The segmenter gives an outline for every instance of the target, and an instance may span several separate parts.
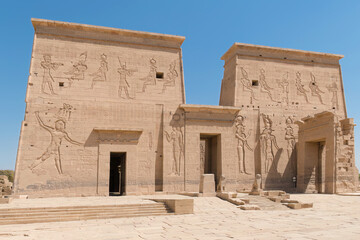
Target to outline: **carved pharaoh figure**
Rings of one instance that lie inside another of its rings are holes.
[[[147,76],[145,76],[147,77],[140,79],[144,81],[143,85],[142,92],[145,92],[147,86],[150,85],[156,85],[156,69],[157,71],[156,60],[152,58],[150,60],[150,70]]]
[[[85,63],[86,63],[87,56],[87,52],[83,52],[85,53],[81,53],[77,62],[77,63],[74,64],[69,72],[65,72],[66,75],[70,75],[70,77],[68,79],[70,88],[74,81],[75,80],[84,80],[85,78],[85,74],[84,74],[88,67],[87,66]]]
[[[301,96],[305,96],[304,97],[306,101],[306,103],[309,103],[307,95],[308,90],[306,90],[302,84],[301,79],[301,74],[300,72],[296,72],[296,79],[295,83],[297,90],[297,94]]]
[[[274,100],[272,96],[271,91],[273,88],[272,88],[267,84],[265,74],[265,70],[261,68],[260,70],[259,83],[260,87],[260,91],[268,94],[269,97],[273,102]]]
[[[254,92],[252,88],[252,83],[248,76],[247,72],[246,71],[242,66],[241,68],[242,78],[240,78],[240,80],[243,86],[243,90],[249,92],[250,92],[250,103],[254,102],[253,101],[253,99],[256,100]]]
[[[119,60],[120,66],[117,70],[119,74],[119,83],[118,96],[122,98],[124,98],[122,93],[124,92],[127,99],[132,99],[135,97],[130,97],[129,90],[129,89],[131,86],[128,81],[127,78],[128,76],[132,76],[133,74],[136,70],[127,69],[126,65],[126,61],[122,66],[120,59]]]
[[[311,73],[310,72],[311,80],[309,84],[309,87],[311,91],[312,95],[312,96],[316,96],[318,97],[321,104],[324,104],[322,100],[322,98],[320,94],[320,93],[324,93],[324,92],[320,90],[315,79],[315,76]]]
[[[272,121],[268,115],[262,114],[263,119],[265,127],[262,132],[260,136],[260,144],[265,163],[265,173],[269,173],[270,167],[273,162],[275,156],[274,153],[273,148],[275,147],[276,150],[280,149],[279,148],[276,141],[276,137],[272,134]]]
[[[295,175],[296,173],[296,163],[295,159],[292,159],[293,151],[296,151],[295,147],[296,145],[296,139],[294,135],[294,131],[292,125],[294,123],[293,119],[289,116],[286,120],[285,137],[286,142],[287,140],[287,152],[289,161],[291,161],[292,170]]]
[[[164,93],[167,87],[174,87],[175,85],[175,80],[178,76],[178,74],[175,68],[176,66],[176,61],[172,61],[174,62],[170,63],[169,70],[168,74],[167,72],[167,77],[163,85],[162,93]]]
[[[184,147],[184,143],[183,134],[180,126],[174,126],[172,127],[172,131],[173,132],[169,133],[165,130],[165,135],[168,142],[172,143],[172,146],[173,156],[171,172],[172,174],[180,176],[180,164],[183,155]]]
[[[66,129],[66,120],[61,118],[56,121],[54,127],[49,126],[45,124],[39,116],[39,112],[35,112],[36,117],[40,126],[50,133],[51,137],[51,141],[45,152],[32,163],[29,167],[32,170],[50,157],[54,157],[56,167],[59,174],[63,174],[61,162],[61,157],[60,150],[61,144],[63,139],[67,140],[70,143],[76,145],[82,145],[82,143],[76,141],[70,138],[68,134],[65,129]]]
[[[285,95],[283,99],[284,99],[287,105],[289,105],[289,85],[288,76],[288,72],[286,72],[283,76],[281,81],[278,80],[278,86],[282,88],[282,91]]]
[[[337,92],[338,88],[336,83],[334,80],[333,83],[327,86],[328,91],[331,93],[332,93],[332,98],[331,100],[332,104],[332,108],[336,108],[337,109],[339,108]]]
[[[253,150],[249,145],[247,141],[251,134],[251,130],[249,130],[247,134],[245,133],[244,118],[243,116],[239,115],[235,118],[236,133],[235,135],[238,140],[237,149],[238,156],[239,172],[241,173],[250,174],[246,169],[245,146],[248,150],[253,151]]]
[[[64,65],[61,63],[56,63],[52,62],[51,57],[50,55],[43,55],[43,57],[44,61],[41,61],[41,66],[44,70],[43,79],[41,87],[41,91],[46,94],[45,89],[47,85],[51,94],[56,94],[54,91],[52,84],[52,82],[55,82],[52,76],[51,71],[52,70],[57,70],[59,67]]]
[[[95,73],[90,74],[90,76],[93,76],[91,88],[93,88],[95,84],[95,82],[104,81],[106,81],[106,74],[108,70],[107,56],[104,54],[102,54],[101,57],[100,63],[100,67],[98,69]]]

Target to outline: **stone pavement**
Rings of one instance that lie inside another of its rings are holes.
[[[258,239],[337,239],[360,239],[360,197],[318,194],[308,195],[293,194],[290,198],[305,202],[314,202],[314,207],[309,209],[293,210],[276,210],[242,211],[231,204],[216,197],[195,198],[195,214],[166,216],[147,217],[95,220],[72,222],[64,222],[18,225],[8,225],[0,226],[0,239],[13,240],[17,239],[36,240],[52,240],[65,239],[78,240],[87,239],[108,240],[131,239]]]

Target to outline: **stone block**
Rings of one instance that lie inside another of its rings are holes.
[[[211,194],[215,194],[215,183],[214,174],[202,174],[200,182],[200,193],[206,194],[211,193]]]
[[[281,203],[299,203],[299,201],[295,200],[287,199],[283,199],[282,198]]]
[[[261,210],[259,206],[255,205],[251,205],[247,204],[245,205],[241,205],[239,208],[242,210]]]
[[[301,203],[301,208],[312,208],[313,207],[313,203]]]
[[[301,209],[302,207],[301,203],[289,203],[285,205],[292,209]]]

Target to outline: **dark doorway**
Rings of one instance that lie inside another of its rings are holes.
[[[126,166],[126,153],[117,153],[111,152],[110,155],[110,164],[109,185],[109,195],[112,196],[117,196],[122,195],[124,194],[126,189],[125,190]]]
[[[221,176],[221,164],[220,160],[221,158],[220,145],[221,147],[220,140],[220,135],[205,134],[201,134],[200,137],[200,158],[201,156],[200,163],[200,174],[204,173],[207,174],[214,174],[215,182],[215,190]]]

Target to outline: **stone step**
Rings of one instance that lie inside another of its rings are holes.
[[[87,208],[73,208],[73,207],[57,209],[59,208],[37,208],[22,210],[24,209],[13,209],[10,211],[2,211],[1,209],[0,216],[4,214],[12,214],[21,213],[25,214],[28,213],[47,212],[51,213],[52,212],[59,212],[80,211],[95,211],[99,210],[104,211],[129,211],[141,209],[161,209],[168,206],[163,204],[159,205],[152,205],[148,204],[151,206],[139,206],[127,207],[117,206],[106,208],[101,206],[97,207]]]
[[[165,208],[151,208],[147,209],[138,209],[119,211],[109,211],[111,210],[104,211],[100,209],[99,210],[95,210],[87,211],[89,210],[73,211],[65,211],[49,212],[43,211],[45,212],[37,212],[31,213],[33,212],[21,213],[16,213],[0,214],[0,220],[6,219],[7,218],[20,216],[21,217],[27,216],[32,217],[49,216],[49,215],[53,216],[62,215],[70,215],[91,214],[97,214],[95,213],[102,214],[109,214],[107,213],[114,214],[124,214],[128,213],[147,212],[166,212],[170,211],[169,209]]]
[[[167,212],[165,213],[140,213],[136,214],[118,215],[119,214],[113,215],[96,215],[98,214],[83,216],[67,216],[57,217],[37,218],[25,219],[27,218],[21,219],[8,219],[0,221],[0,225],[21,224],[41,223],[46,222],[53,222],[74,221],[78,221],[89,220],[100,219],[121,218],[138,217],[151,216],[172,215],[175,213],[171,213]]]
[[[93,219],[119,218],[126,217],[151,216],[170,214],[173,212],[163,203],[154,203],[152,204],[143,204],[121,205],[112,205],[90,206],[78,206],[39,208],[31,208],[5,209],[1,210],[0,217],[0,225],[11,224],[17,224],[32,223],[45,222],[68,221],[73,221]]]

